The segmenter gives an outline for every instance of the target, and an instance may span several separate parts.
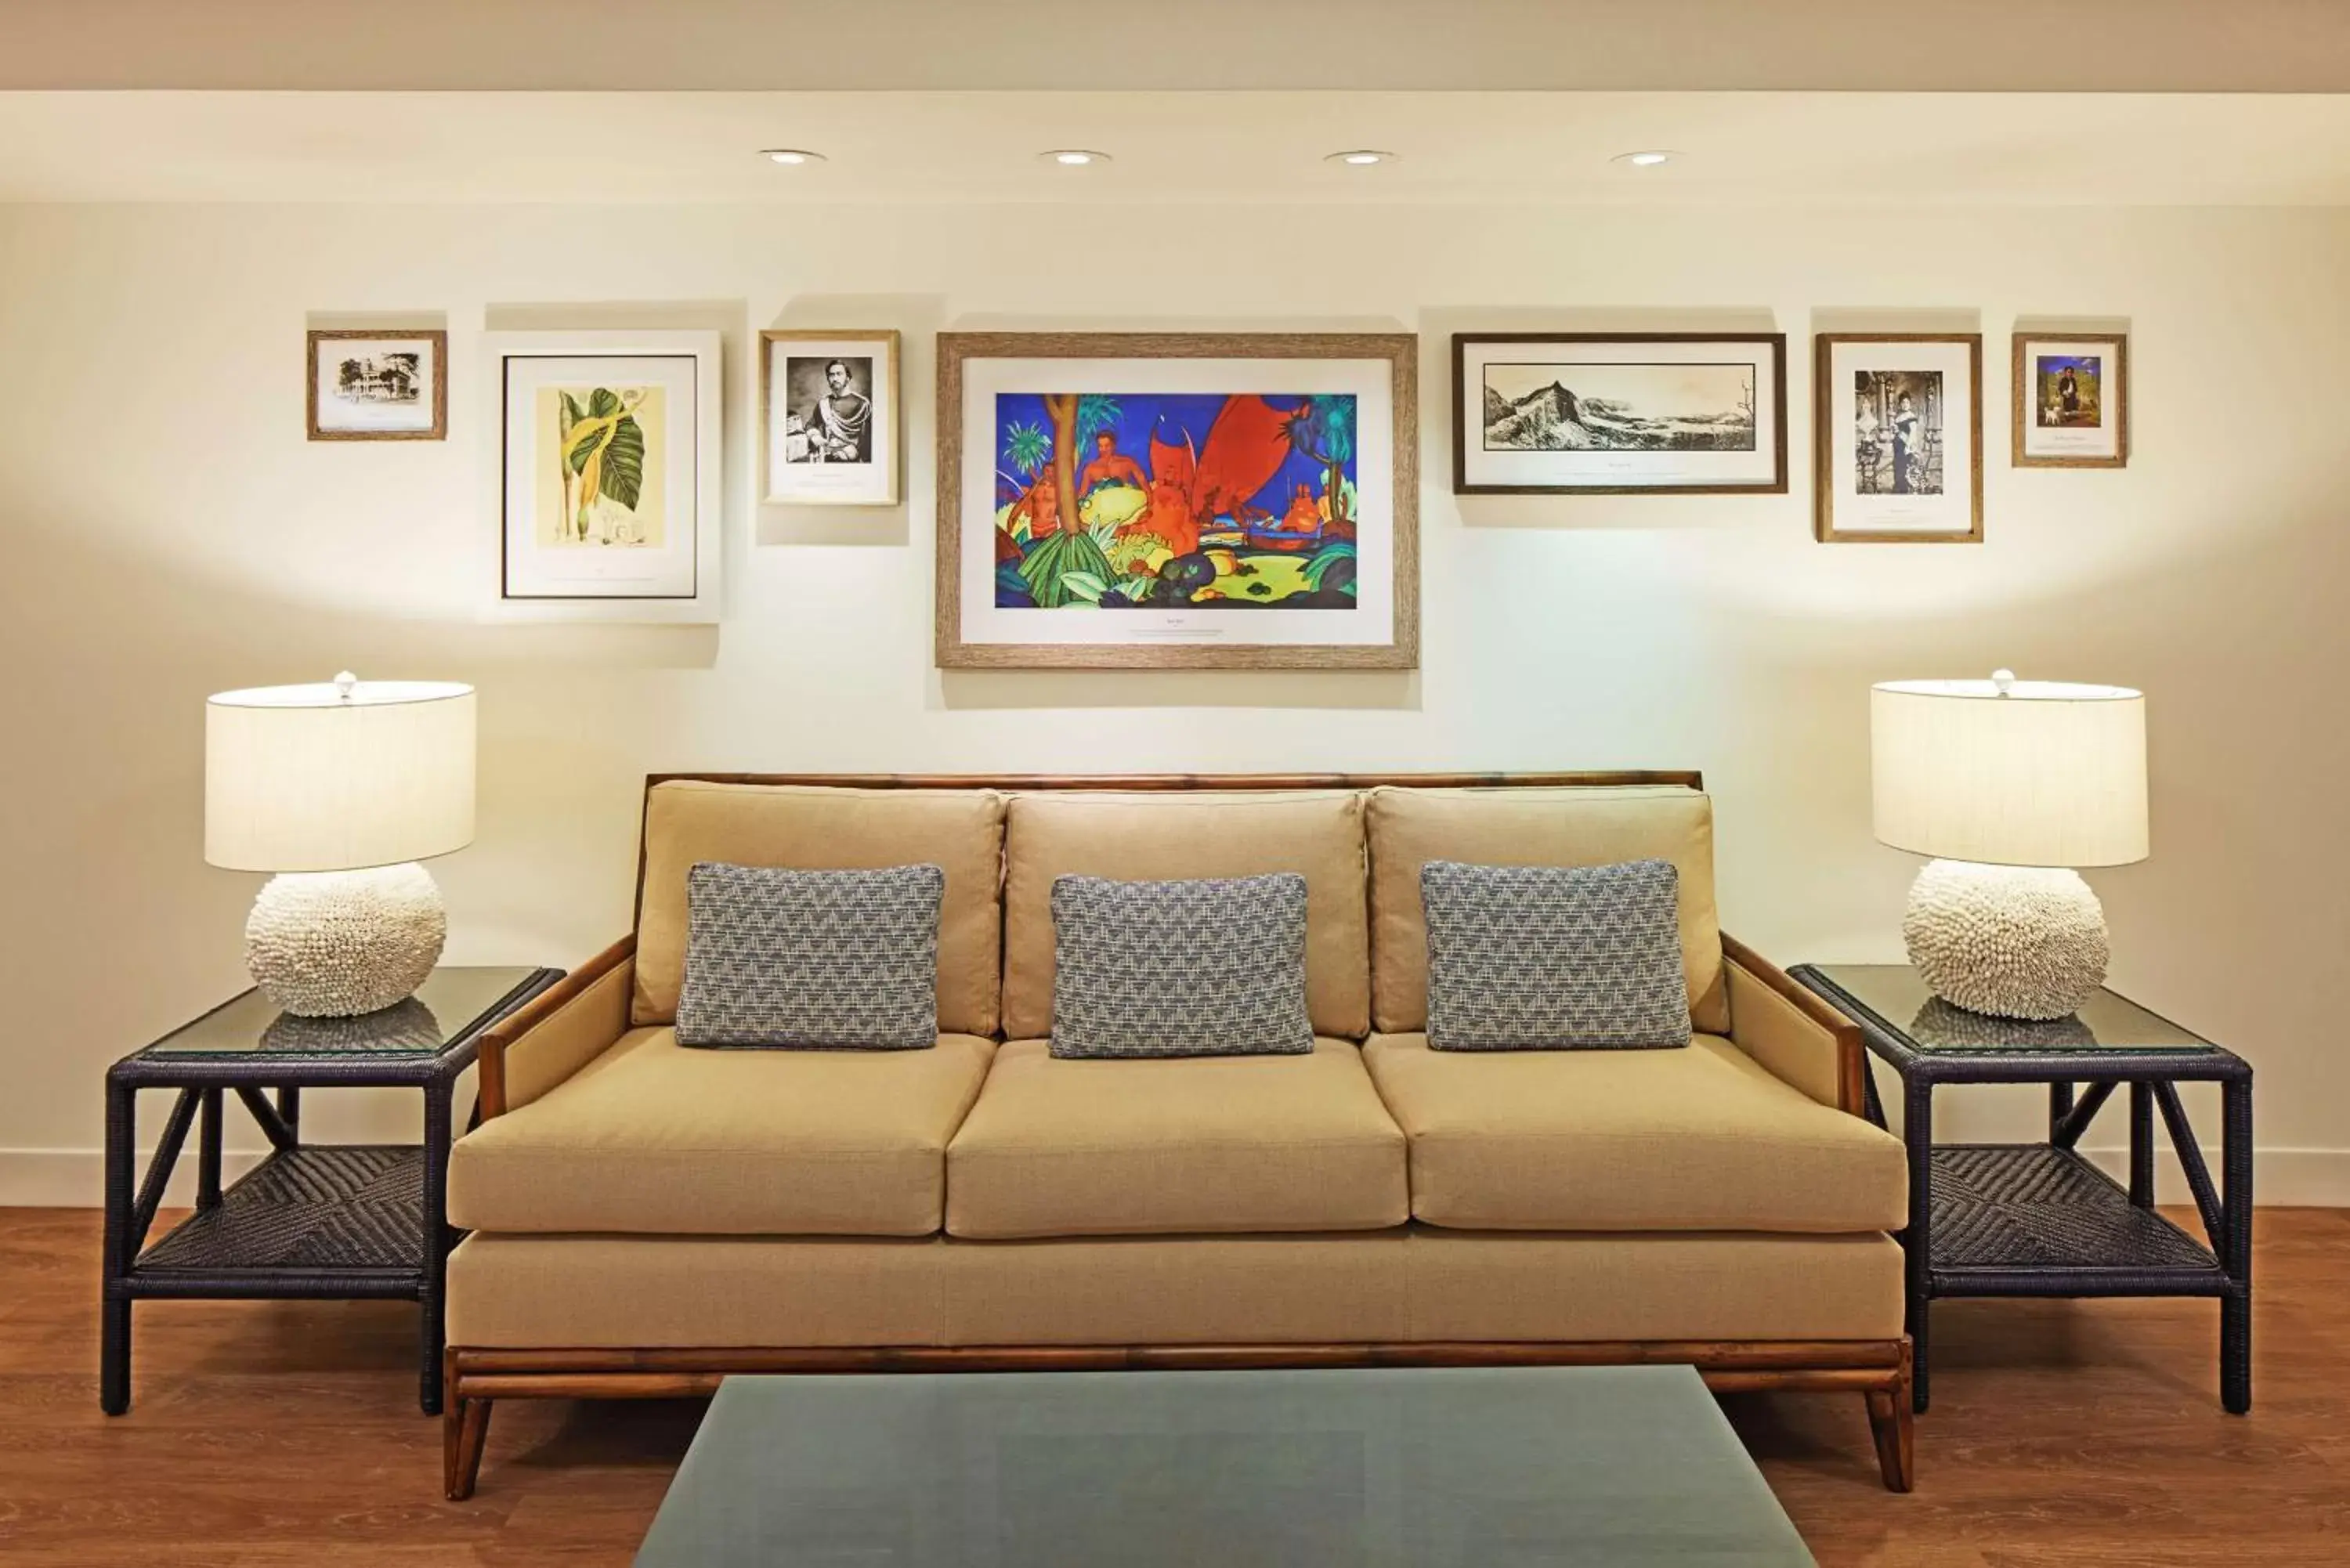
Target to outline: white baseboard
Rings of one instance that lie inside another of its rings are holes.
[[[0,1149],[0,1207],[99,1208],[104,1203],[103,1151],[93,1149]],[[165,1190],[166,1207],[187,1207],[194,1201],[196,1165],[192,1147],[182,1156]],[[230,1150],[223,1151],[224,1181],[242,1176],[263,1158],[265,1151]],[[141,1148],[134,1164],[134,1182],[143,1178],[153,1151]]]
[[[2350,1207],[2350,1150],[2322,1148],[2258,1148],[2255,1153],[2253,1178],[2255,1206]],[[2193,1199],[2167,1141],[2158,1148],[2156,1192],[2158,1203],[2189,1204]],[[2095,1147],[2080,1151],[2117,1179],[2126,1182],[2127,1155],[2126,1147]],[[2224,1185],[2216,1144],[2205,1144],[2204,1152],[2215,1187]]]
[[[99,1149],[0,1149],[0,1207],[99,1207],[103,1201],[103,1161]],[[2255,1201],[2263,1206],[2350,1207],[2350,1149],[2306,1148],[2262,1148],[2255,1153]],[[2192,1198],[2166,1146],[2158,1158],[2158,1200],[2167,1203],[2189,1203]],[[194,1169],[193,1158],[183,1157],[166,1192],[166,1204],[179,1206],[192,1202]],[[2082,1151],[2111,1173],[2126,1180],[2126,1150],[2102,1147]],[[240,1176],[262,1158],[262,1151],[229,1151],[224,1153],[224,1179]],[[150,1153],[142,1149],[135,1168],[143,1176]]]

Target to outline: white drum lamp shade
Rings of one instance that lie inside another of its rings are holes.
[[[2020,681],[2004,670],[1989,680],[1879,683],[1871,692],[1875,835],[1887,846],[1934,857],[1913,884],[1903,929],[1911,962],[1937,994],[1964,1008],[2006,1017],[2046,1021],[2070,1015],[2101,986],[2111,952],[2102,907],[2074,868],[2121,865],[2147,858],[2149,847],[2144,697],[2137,691],[2113,686]]]
[[[474,832],[475,699],[472,687],[454,683],[361,682],[346,672],[330,683],[244,690],[214,695],[207,704],[205,859],[222,868],[277,872],[257,898],[246,927],[247,960],[257,984],[287,1012],[307,1016],[350,1015],[387,1008],[410,994],[438,962],[447,930],[439,889],[417,861],[465,847]]]
[[[1991,680],[1879,683],[1871,692],[1875,836],[1888,846],[1938,857],[1987,864],[2050,867],[2106,867],[2137,862],[2149,854],[2144,697],[2125,687]]]
[[[213,866],[238,870],[327,871],[392,865],[448,854],[469,844],[474,833],[475,696],[470,685],[435,682],[351,681],[347,689],[336,682],[220,692],[207,702],[205,859]]]

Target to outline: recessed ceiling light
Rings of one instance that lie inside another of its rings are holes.
[[[1369,166],[1399,161],[1399,155],[1390,151],[1365,149],[1337,151],[1326,156],[1326,161],[1354,166]]]
[[[1679,154],[1668,150],[1642,150],[1617,155],[1612,161],[1641,168],[1659,166],[1670,161]]]
[[[826,161],[825,155],[807,150],[778,148],[763,150],[760,155],[778,164],[794,166],[822,162]]]
[[[1109,154],[1097,151],[1076,149],[1047,150],[1038,154],[1039,159],[1063,166],[1076,167],[1107,162],[1111,161]]]

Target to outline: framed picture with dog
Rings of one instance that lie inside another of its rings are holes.
[[[2016,333],[2012,341],[2013,411],[2012,461],[2016,467],[2126,467],[2128,454],[2127,336],[2120,333]]]

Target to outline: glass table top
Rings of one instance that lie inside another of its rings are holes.
[[[2072,1017],[2043,1023],[2007,1019],[1966,1011],[1935,996],[1908,964],[1827,964],[1810,967],[1894,1027],[1919,1052],[1962,1053],[2087,1051],[2205,1052],[2216,1049],[2210,1042],[2110,991],[2102,989]]]
[[[636,1561],[640,1568],[770,1564],[920,1568],[1522,1568],[1570,1563],[1624,1567],[1807,1568],[1814,1562],[1696,1374],[1686,1366],[733,1376],[721,1386]]]
[[[379,1012],[343,1018],[307,1018],[283,1013],[257,989],[250,990],[144,1049],[140,1056],[168,1060],[231,1056],[297,1056],[383,1059],[431,1058],[447,1050],[475,1023],[540,971],[527,966],[443,966],[435,969],[412,996]]]

